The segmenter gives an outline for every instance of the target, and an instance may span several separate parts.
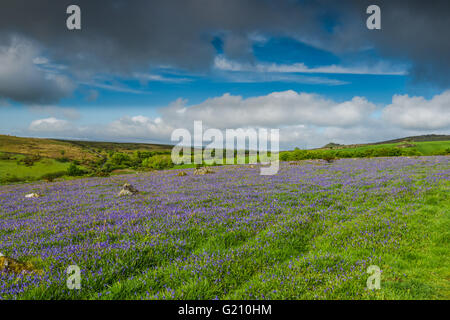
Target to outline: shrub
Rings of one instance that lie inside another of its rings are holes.
[[[2,153],[0,155],[0,160],[12,160],[16,159],[14,158],[10,155],[5,153],[6,154]]]
[[[386,157],[397,156],[401,156],[403,151],[397,148],[380,148],[378,149],[374,149],[373,152],[373,156],[378,157]]]
[[[81,176],[86,173],[85,172],[85,171],[80,168],[73,162],[73,164],[72,162],[67,170],[67,175],[72,176]]]
[[[12,176],[7,176],[2,178],[1,181],[3,183],[12,183],[24,181],[20,178],[19,178],[15,175],[10,175]]]
[[[35,162],[39,161],[42,158],[38,155],[29,155],[22,159],[21,159],[17,162],[19,165],[32,166],[33,166]]]
[[[283,161],[289,161],[290,159],[290,154],[287,152],[284,152],[280,153],[280,160]]]
[[[402,151],[402,155],[405,156],[420,156],[423,154],[416,149],[405,149],[403,150]]]
[[[46,180],[52,182],[54,179],[59,178],[65,175],[67,173],[64,171],[59,171],[57,172],[48,173],[43,175],[42,175],[40,179],[42,180]]]
[[[331,163],[335,160],[336,160],[335,153],[331,152],[324,152],[324,153],[321,158],[326,161],[326,162]]]
[[[159,170],[164,169],[172,168],[174,165],[169,155],[156,155],[149,158],[143,160],[142,165],[143,167],[155,169]]]
[[[7,174],[6,177],[4,177],[0,179],[0,183],[13,183],[30,181],[36,180],[32,177],[28,176],[22,177],[18,177],[15,175],[11,175]]]
[[[103,170],[99,170],[92,174],[92,176],[104,177],[108,177],[110,174],[111,173]]]
[[[125,165],[123,166],[128,166],[130,163],[131,159],[129,155],[121,152],[115,152],[110,158],[110,162],[115,165],[120,166]]]

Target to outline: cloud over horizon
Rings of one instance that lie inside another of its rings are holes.
[[[422,97],[393,96],[392,103],[386,106],[377,106],[363,97],[356,97],[343,102],[337,102],[315,94],[294,92],[290,90],[246,99],[228,94],[206,100],[199,104],[188,106],[186,100],[178,99],[171,104],[159,110],[159,116],[153,118],[141,115],[125,116],[111,122],[93,126],[76,127],[71,121],[51,117],[35,120],[30,124],[29,130],[35,133],[58,135],[62,134],[71,137],[87,138],[92,137],[109,140],[138,141],[146,141],[169,143],[172,131],[178,128],[185,128],[192,131],[194,121],[202,120],[204,128],[216,128],[221,130],[243,128],[280,128],[281,148],[306,147],[319,147],[331,141],[346,144],[370,142],[419,134],[433,133],[435,129],[447,133],[450,129],[450,124],[447,105],[450,101],[450,91],[446,91],[428,100]],[[380,111],[382,116],[376,116]]]

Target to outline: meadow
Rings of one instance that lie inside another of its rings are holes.
[[[80,141],[28,138],[0,135],[0,184],[21,183],[27,183],[39,180],[49,181],[58,180],[64,180],[82,177],[104,177],[112,175],[129,174],[154,170],[195,168],[199,166],[192,155],[190,164],[173,164],[171,156],[173,146],[153,144]],[[360,145],[337,145],[330,143],[331,147],[303,150],[298,148],[290,151],[280,151],[279,158],[283,161],[294,161],[312,159],[322,159],[330,162],[342,158],[366,158],[381,157],[450,155],[450,136],[430,135],[406,138],[372,144]],[[249,151],[245,150],[245,159],[235,151],[234,159],[225,160],[226,150],[213,150],[224,154],[222,164],[219,160],[217,165],[233,163],[238,164],[240,159],[249,164]],[[23,163],[25,159],[35,159],[29,163]],[[192,148],[191,155],[195,154]],[[206,166],[206,162],[201,165]]]
[[[258,166],[245,165],[213,167],[214,173],[200,176],[193,175],[193,169],[179,169],[99,178],[95,177],[49,183],[35,183],[0,186],[0,252],[24,263],[29,263],[43,272],[30,274],[0,273],[0,299],[450,299],[450,203],[448,199],[450,188],[450,156],[430,156],[426,157],[382,157],[366,159],[339,159],[331,163],[321,160],[308,160],[282,163],[278,175],[261,177]],[[82,286],[80,290],[69,290],[66,285],[68,265],[77,265],[81,268]],[[380,290],[367,289],[367,268],[372,265],[379,266],[382,271]],[[117,193],[126,181],[141,191],[138,195],[118,198]],[[24,194],[37,192],[43,196],[35,199],[24,199]],[[187,176],[178,176],[179,171],[187,172]]]
[[[17,155],[10,156],[10,159],[0,159],[0,182],[12,182],[25,181],[30,180],[30,181],[44,177],[48,174],[65,171],[67,170],[70,164],[67,162],[60,162],[54,159],[48,158],[40,159],[34,163],[30,166],[19,163],[22,160],[26,158],[26,156],[19,154],[15,154]]]

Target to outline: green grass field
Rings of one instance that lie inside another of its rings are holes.
[[[55,160],[54,159],[44,158],[36,162],[31,166],[26,166],[22,164],[18,164],[17,161],[18,160],[25,158],[25,155],[14,155],[15,160],[0,160],[0,180],[8,177],[15,176],[19,178],[25,178],[29,177],[33,179],[37,179],[46,174],[51,173],[57,172],[64,171],[69,167],[69,163],[62,163]]]
[[[429,141],[425,142],[407,142],[410,144],[416,146],[407,148],[409,149],[418,151],[425,155],[432,155],[436,152],[450,148],[450,141]],[[339,150],[347,150],[362,151],[371,149],[390,148],[394,148],[405,144],[400,142],[401,143],[383,144],[378,144],[363,146],[352,148],[336,149]]]

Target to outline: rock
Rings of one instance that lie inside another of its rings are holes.
[[[119,192],[118,196],[126,196],[138,194],[139,192],[136,188],[131,185],[132,184],[125,183],[122,188],[123,189]]]
[[[40,196],[39,194],[35,193],[31,193],[26,195],[25,194],[25,198],[39,198]]]
[[[201,167],[197,169],[195,169],[193,174],[196,175],[202,175],[214,173],[215,172],[207,167]]]
[[[179,173],[178,171],[177,176],[185,176],[188,174],[186,172],[182,171],[180,172]]]
[[[24,274],[39,273],[39,271],[35,270],[32,265],[28,263],[26,264],[18,262],[18,261],[11,258],[7,257],[0,253],[0,272],[10,272],[18,274]]]

